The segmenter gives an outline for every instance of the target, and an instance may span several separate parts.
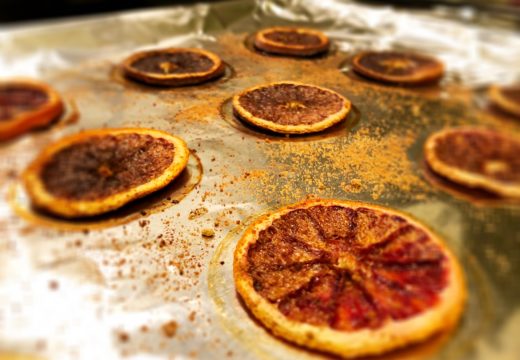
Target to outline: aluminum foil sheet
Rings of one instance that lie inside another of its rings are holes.
[[[483,89],[491,83],[509,83],[520,76],[520,39],[514,30],[474,25],[471,10],[450,17],[443,12],[406,11],[335,1],[242,1],[135,12],[5,28],[0,32],[0,76],[37,76],[60,90],[67,104],[67,113],[53,125],[0,145],[0,357],[22,355],[30,359],[186,359],[249,359],[328,358],[276,339],[248,314],[235,292],[232,277],[232,254],[235,244],[251,219],[263,212],[310,196],[362,200],[390,206],[410,213],[442,235],[464,265],[470,297],[460,326],[452,332],[384,358],[392,359],[516,359],[519,353],[520,311],[520,206],[472,194],[432,179],[422,162],[422,144],[429,133],[444,127],[462,124],[481,124],[517,134],[520,122],[490,111]],[[44,146],[67,134],[90,128],[128,126],[154,127],[184,137],[192,151],[190,162],[182,177],[163,190],[107,216],[88,221],[66,221],[33,211],[19,182],[19,174]],[[328,87],[350,98],[355,108],[344,123],[317,136],[281,137],[256,131],[234,118],[229,99],[244,88],[276,80],[295,80]],[[125,80],[117,66],[124,57],[137,50],[168,46],[198,46],[217,52],[227,64],[225,77],[203,85],[171,89],[147,87]],[[445,61],[449,74],[439,86],[409,89],[379,85],[352,74],[348,62],[354,51],[367,48],[406,48],[433,54]],[[259,54],[252,49],[249,35],[259,28],[276,24],[301,24],[322,29],[333,39],[333,48],[327,55],[307,61]]]

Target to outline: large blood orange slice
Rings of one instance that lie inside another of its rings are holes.
[[[465,298],[465,287],[461,269],[456,259],[437,235],[418,222],[399,212],[371,204],[336,200],[311,200],[286,207],[260,218],[252,224],[237,245],[234,256],[234,276],[237,290],[252,313],[276,335],[303,346],[347,357],[380,354],[424,339],[440,331],[455,326],[461,314]]]

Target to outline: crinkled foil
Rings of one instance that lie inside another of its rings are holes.
[[[384,357],[391,359],[516,359],[520,350],[517,335],[520,331],[520,283],[516,276],[520,271],[520,211],[518,205],[474,197],[430,180],[422,163],[422,145],[428,134],[443,127],[464,124],[482,124],[518,134],[519,122],[492,112],[481,89],[492,83],[507,83],[519,78],[520,39],[515,31],[474,24],[472,9],[447,17],[445,11],[408,11],[336,1],[243,1],[133,12],[4,28],[0,33],[0,77],[27,76],[42,78],[63,93],[68,112],[52,126],[0,144],[0,355],[24,355],[31,359],[185,359],[326,358],[277,339],[251,318],[235,292],[232,277],[232,251],[244,228],[256,215],[311,195],[368,201],[398,208],[415,216],[443,236],[464,265],[469,293],[465,314],[458,328],[418,346]],[[167,189],[106,217],[90,221],[65,221],[32,210],[18,176],[44,146],[67,134],[88,128],[150,126],[184,137],[192,152],[187,172]],[[318,135],[302,137],[279,137],[254,130],[234,119],[228,99],[246,87],[277,80],[296,80],[328,87],[352,99],[354,110],[342,125]],[[137,50],[168,46],[197,46],[216,51],[228,65],[224,78],[204,85],[170,89],[146,87],[125,80],[117,66],[124,57]],[[356,77],[349,69],[349,58],[355,51],[367,48],[411,49],[436,55],[446,63],[448,75],[438,87],[412,89],[384,86]],[[260,55],[251,49],[249,34],[262,27],[277,24],[302,24],[322,29],[334,40],[330,54],[307,61]]]

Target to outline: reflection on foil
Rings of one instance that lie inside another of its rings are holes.
[[[395,49],[422,52],[436,56],[443,60],[446,65],[448,78],[459,81],[466,85],[478,87],[493,83],[507,83],[520,80],[520,37],[516,31],[494,29],[490,31],[488,27],[437,17],[432,13],[411,14],[408,10],[397,10],[387,6],[374,7],[336,0],[331,1],[309,0],[267,0],[260,1],[255,16],[259,22],[276,21],[274,22],[288,21],[299,23],[314,24],[325,29],[327,34],[333,39],[342,51],[354,52],[365,49],[375,49],[380,50]]]

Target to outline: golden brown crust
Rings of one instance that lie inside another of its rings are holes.
[[[150,84],[155,85],[175,86],[192,85],[202,83],[216,78],[224,74],[225,70],[225,65],[219,56],[212,52],[207,50],[196,48],[172,48],[165,49],[142,51],[133,54],[124,60],[121,65],[125,75],[133,79]],[[133,64],[140,59],[159,54],[168,54],[185,53],[187,52],[197,54],[205,57],[211,60],[213,64],[208,70],[195,72],[163,74],[142,71],[134,67]]]
[[[164,187],[179,175],[186,166],[189,156],[189,151],[185,142],[181,139],[162,131],[142,128],[127,128],[125,129],[105,129],[85,131],[62,139],[45,148],[23,173],[23,179],[25,187],[31,200],[36,207],[44,209],[54,214],[68,218],[92,216],[104,213],[118,208],[133,200],[140,198]],[[174,145],[174,156],[170,165],[158,176],[144,183],[100,199],[90,200],[79,200],[56,197],[46,189],[41,177],[41,171],[55,153],[78,142],[82,142],[91,137],[98,137],[106,135],[116,136],[123,134],[141,134],[163,139]]]
[[[487,134],[494,135],[498,134],[492,130],[476,127],[459,127],[457,128],[451,128],[439,131],[431,135],[426,141],[424,145],[424,156],[429,167],[436,173],[450,180],[471,188],[478,188],[483,189],[504,197],[520,198],[520,183],[501,181],[485,175],[481,173],[473,172],[448,164],[440,158],[437,153],[438,145],[439,141],[446,137],[454,134],[467,132],[481,134],[484,136]],[[499,135],[506,141],[518,142],[518,139],[510,138],[504,134]]]
[[[48,85],[36,80],[19,78],[0,82],[0,88],[10,86],[17,86],[35,89],[44,92],[47,96],[47,101],[41,106],[37,108],[19,113],[14,117],[8,120],[4,120],[0,121],[0,140],[10,139],[28,131],[37,128],[47,125],[53,121],[63,112],[64,106],[60,95]]]
[[[374,80],[393,84],[412,85],[421,85],[435,82],[441,79],[444,74],[444,66],[442,62],[432,57],[421,54],[409,53],[402,53],[391,51],[388,52],[384,51],[379,52],[373,51],[367,51],[357,54],[352,61],[353,69],[360,74]],[[394,75],[372,69],[362,64],[363,57],[378,55],[380,54],[396,54],[404,57],[411,56],[429,63],[430,66],[426,67],[422,67],[415,70],[410,74],[398,75]]]
[[[331,90],[322,87],[295,82],[287,81],[282,81],[256,86],[248,89],[234,96],[232,101],[234,110],[240,118],[258,127],[278,133],[289,134],[301,134],[318,132],[326,129],[342,121],[349,113],[351,109],[351,102],[343,96]],[[340,110],[329,115],[322,120],[311,124],[288,125],[276,123],[256,116],[242,106],[240,102],[241,97],[250,92],[263,88],[279,85],[285,84],[310,87],[324,91],[339,97],[343,100],[343,105]]]
[[[520,94],[520,85],[509,87],[502,87],[494,85],[496,86],[491,86],[488,92],[488,95],[493,104],[494,104],[504,111],[508,113],[517,117],[520,117],[520,103],[511,99],[504,94],[504,90],[511,89],[515,89]]]
[[[266,52],[283,55],[300,56],[313,56],[324,52],[328,50],[330,45],[330,41],[326,35],[320,31],[308,28],[294,27],[270,27],[262,30],[255,34],[254,45],[259,49]],[[269,34],[278,33],[289,32],[307,35],[315,37],[318,41],[316,44],[290,44],[268,38]]]
[[[351,201],[317,199],[291,205],[258,218],[249,228],[237,244],[234,255],[234,277],[237,290],[247,306],[257,318],[276,335],[306,347],[342,356],[346,358],[384,353],[425,339],[441,331],[450,329],[456,325],[462,313],[466,296],[465,282],[461,268],[457,260],[436,234],[408,216],[394,210],[371,204]],[[292,320],[283,315],[275,306],[263,297],[254,289],[252,278],[248,271],[248,250],[256,241],[261,230],[266,229],[275,220],[296,209],[305,209],[316,205],[331,206],[341,206],[354,209],[360,207],[374,209],[403,217],[410,223],[426,232],[429,236],[442,250],[448,260],[449,274],[447,286],[443,289],[438,303],[423,313],[401,321],[391,321],[376,329],[365,328],[357,331],[339,331],[326,326],[317,326]]]

